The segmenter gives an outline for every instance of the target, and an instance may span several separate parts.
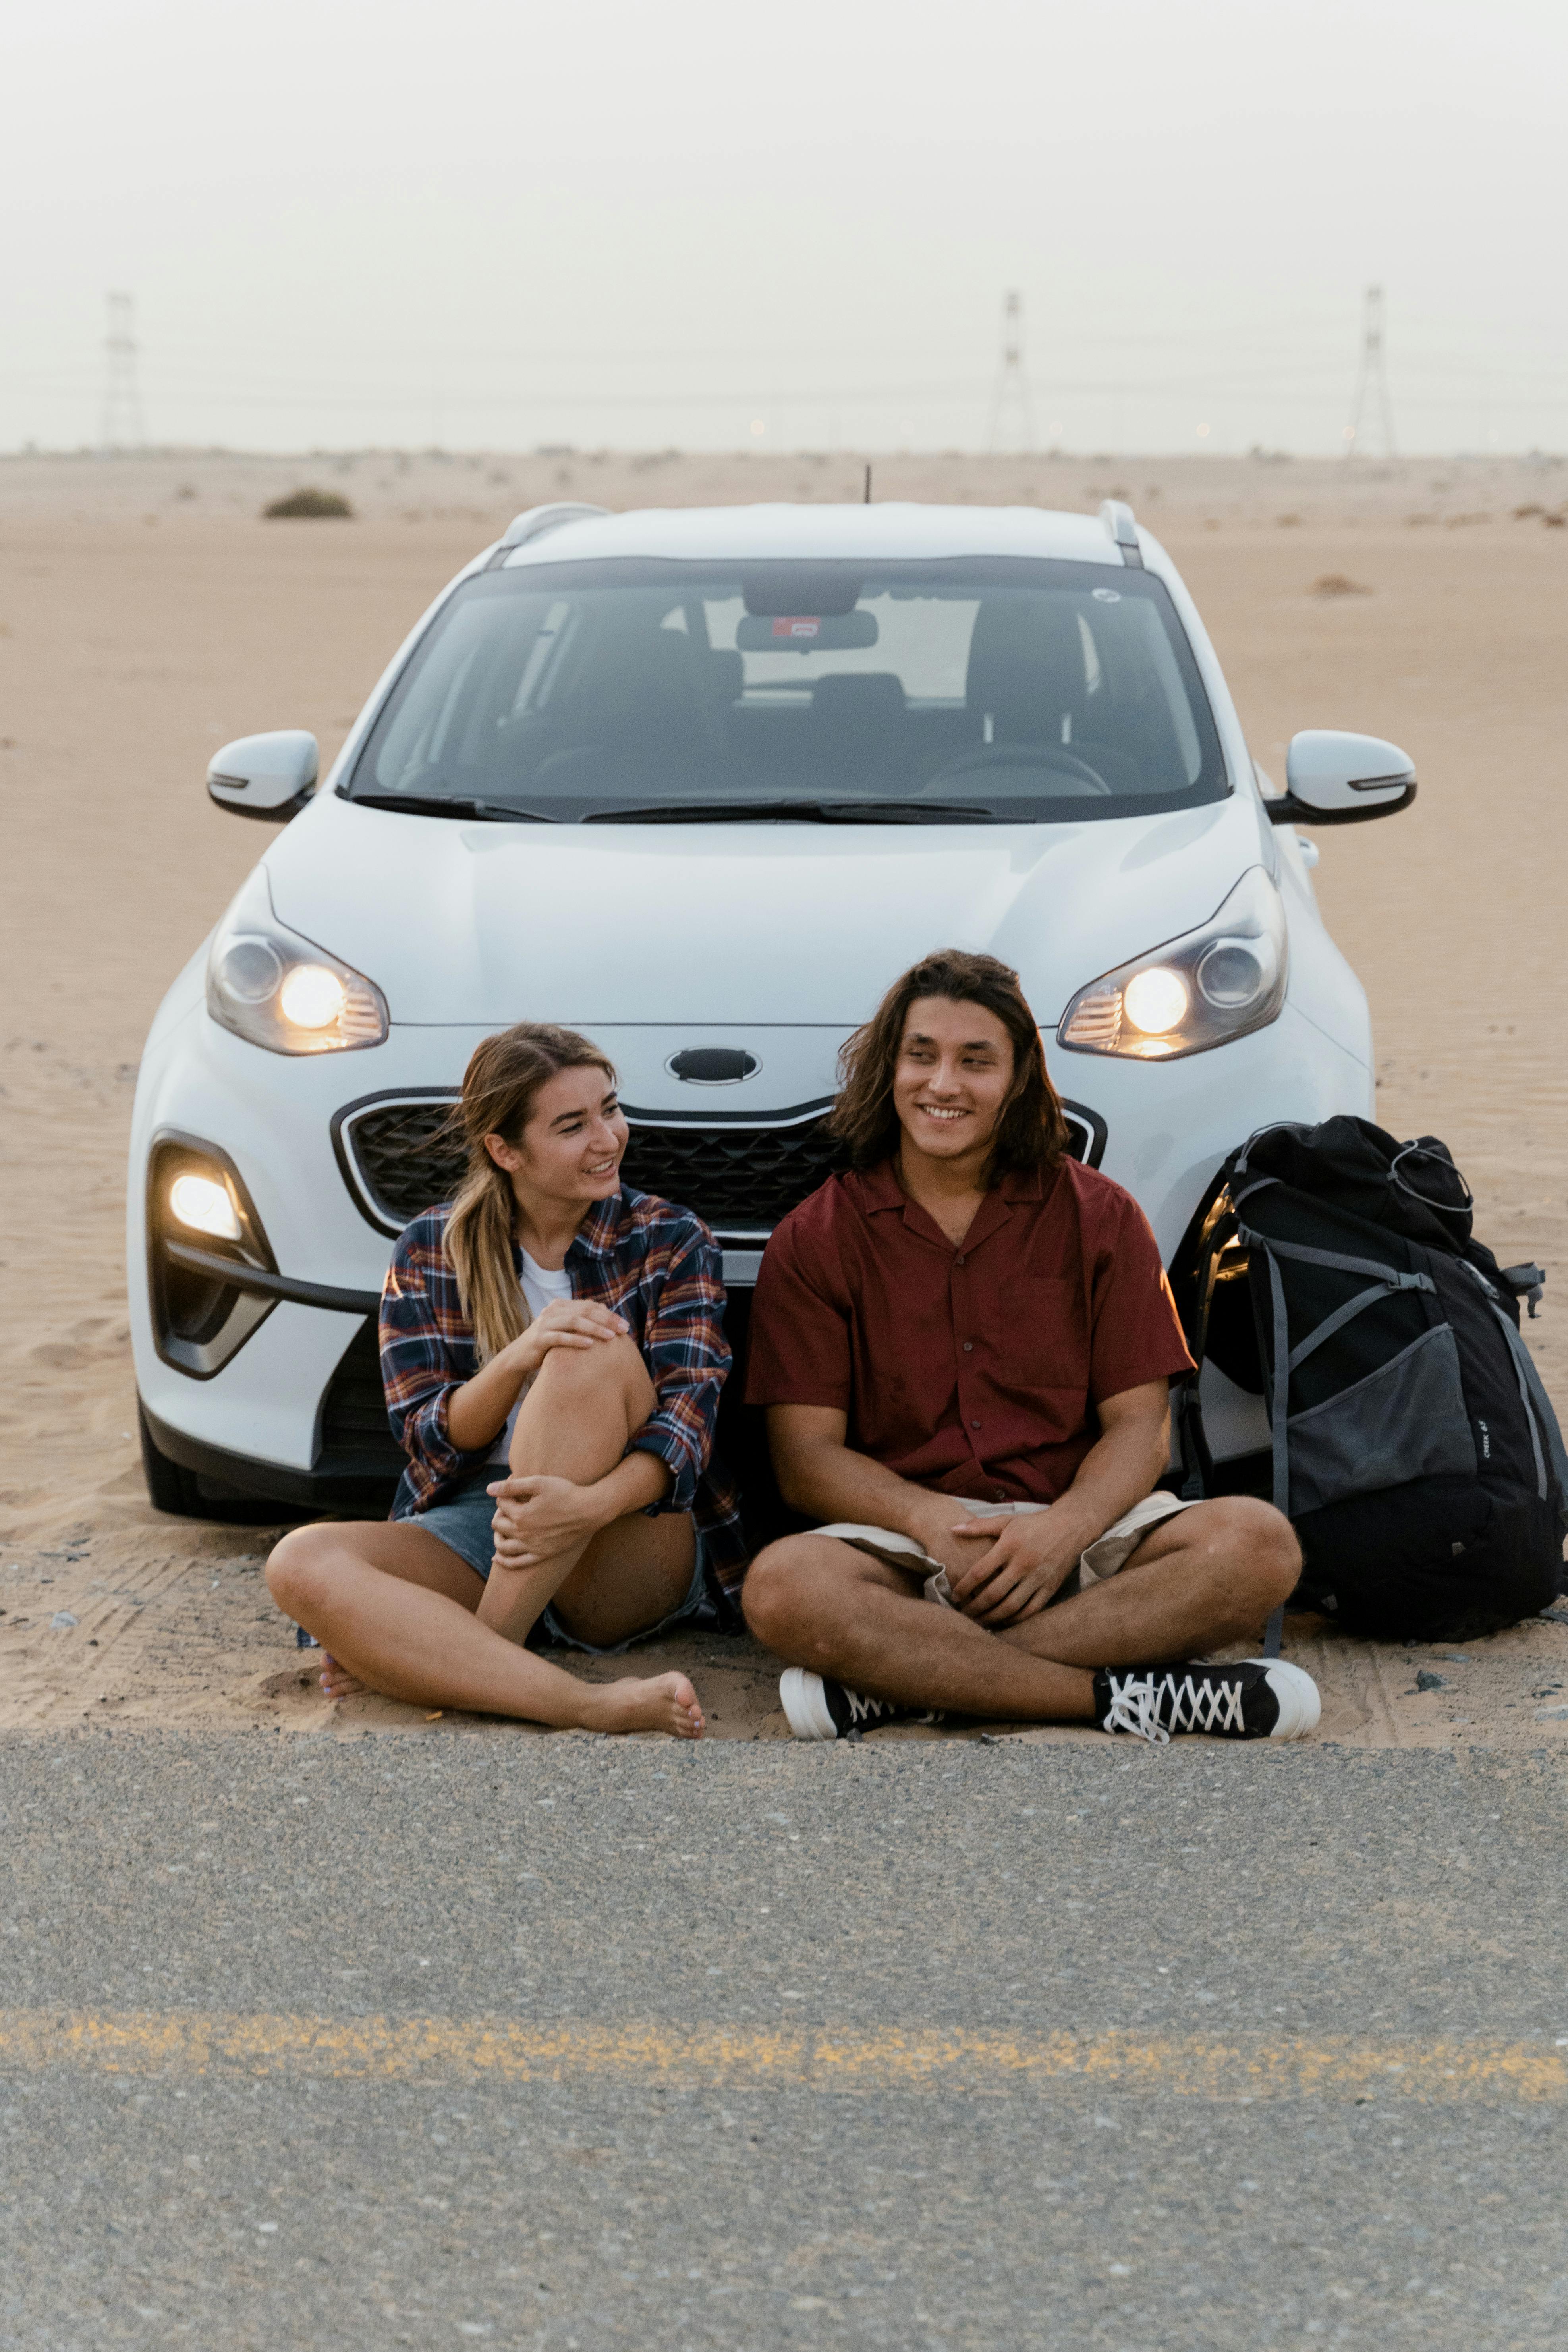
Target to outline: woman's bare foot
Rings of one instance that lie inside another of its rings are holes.
[[[670,1673],[648,1679],[624,1679],[604,1685],[589,1685],[585,1707],[586,1727],[614,1732],[652,1730],[688,1739],[700,1738],[705,1728],[701,1708],[691,1682],[681,1673]]]
[[[334,1701],[364,1692],[368,1686],[323,1650],[322,1656],[322,1669],[320,1678],[321,1686],[329,1700]]]

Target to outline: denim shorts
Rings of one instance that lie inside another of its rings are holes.
[[[421,1512],[408,1509],[395,1515],[401,1523],[410,1524],[437,1538],[486,1580],[493,1563],[493,1502],[487,1486],[508,1474],[499,1465],[483,1470],[462,1484],[449,1499]],[[684,1600],[661,1621],[620,1643],[601,1647],[579,1639],[564,1627],[552,1604],[547,1604],[529,1636],[529,1647],[545,1642],[594,1655],[618,1655],[639,1643],[655,1639],[682,1624],[715,1623],[718,1616],[707,1590],[702,1534],[697,1529],[692,1581]]]

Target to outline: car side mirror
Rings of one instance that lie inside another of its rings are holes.
[[[1337,730],[1303,730],[1291,739],[1287,760],[1287,792],[1263,803],[1272,822],[1329,824],[1363,822],[1404,809],[1414,800],[1417,787],[1413,762],[1405,752],[1384,740]]]
[[[316,784],[319,768],[319,748],[314,735],[303,730],[279,730],[254,735],[230,742],[216,753],[207,770],[207,787],[210,798],[220,806],[264,822],[287,823],[308,803]]]

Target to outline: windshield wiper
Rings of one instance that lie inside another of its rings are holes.
[[[436,794],[358,793],[347,796],[359,804],[399,812],[470,818],[481,821],[555,823],[561,820],[534,811],[477,798]]]
[[[1016,822],[977,803],[943,803],[921,801],[825,801],[802,799],[765,801],[714,801],[689,803],[647,803],[593,812],[583,818],[584,823],[684,823],[754,821],[787,819],[823,824],[990,823]]]

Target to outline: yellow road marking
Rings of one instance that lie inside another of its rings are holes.
[[[1373,2042],[1349,2037],[1172,2036],[1114,2030],[1089,2035],[873,2029],[612,2026],[570,2021],[551,2025],[449,2018],[316,2017],[187,2011],[120,2014],[0,2010],[0,2072],[68,2066],[147,2075],[232,2074],[436,2081],[458,2075],[520,2082],[600,2081],[668,2089],[783,2087],[839,2092],[942,2090],[963,2095],[1002,2095],[1075,2084],[1226,2100],[1281,2097],[1549,2100],[1568,2098],[1568,2051],[1542,2042]]]

